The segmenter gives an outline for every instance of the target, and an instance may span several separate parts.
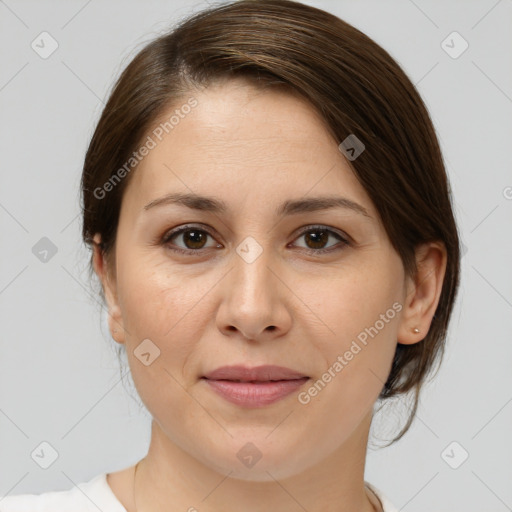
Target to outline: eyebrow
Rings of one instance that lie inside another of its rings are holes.
[[[288,200],[281,204],[276,210],[275,215],[278,217],[337,208],[342,208],[351,210],[372,219],[367,210],[362,205],[347,198],[336,196],[322,196],[320,197],[304,198],[293,200]],[[193,193],[171,193],[154,200],[144,206],[144,210],[148,210],[158,206],[175,204],[182,205],[191,209],[221,214],[228,212],[229,208],[224,201],[211,197],[203,196]]]

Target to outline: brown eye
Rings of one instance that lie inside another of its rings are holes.
[[[186,226],[166,234],[162,240],[162,244],[177,252],[184,253],[189,253],[199,252],[203,249],[219,246],[217,245],[212,245],[206,247],[208,237],[213,238],[211,234],[203,229],[200,229],[196,227]],[[176,243],[176,241],[181,241],[181,245]]]
[[[323,247],[327,242],[329,238],[329,233],[326,231],[321,231],[316,231],[308,232],[304,235],[305,237],[306,243],[310,248],[317,249],[323,248]]]
[[[190,229],[182,232],[183,240],[188,249],[201,249],[206,244],[206,240],[209,235],[203,231],[195,229]]]
[[[306,244],[305,248],[314,253],[330,252],[350,244],[346,239],[336,232],[323,226],[317,226],[319,227],[314,227],[302,232],[298,238],[304,238]],[[341,243],[341,247],[335,247],[340,244],[336,244],[326,247],[326,246],[330,238],[336,239]]]

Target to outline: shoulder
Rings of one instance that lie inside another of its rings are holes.
[[[365,481],[365,485],[370,488],[373,492],[379,499],[382,505],[384,512],[398,512],[398,510],[390,501],[384,493],[373,485]],[[2,511],[0,507],[0,512]],[[1,502],[0,506],[1,507]]]
[[[127,512],[114,495],[107,482],[106,473],[102,473],[85,482],[64,491],[52,491],[39,494],[26,494],[10,495],[0,498],[0,512],[53,512],[93,512],[98,512],[98,509],[107,512]]]

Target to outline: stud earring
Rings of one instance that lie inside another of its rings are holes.
[[[416,334],[420,332],[420,331],[418,328],[414,328],[413,330],[414,334],[415,332]]]

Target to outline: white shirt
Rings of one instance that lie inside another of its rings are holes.
[[[106,472],[97,476],[68,490],[47,492],[40,494],[28,494],[10,495],[0,498],[0,512],[122,512],[128,512],[115,495],[107,482]],[[384,512],[399,512],[382,493],[372,485],[366,482],[367,486],[377,495],[383,506]]]

